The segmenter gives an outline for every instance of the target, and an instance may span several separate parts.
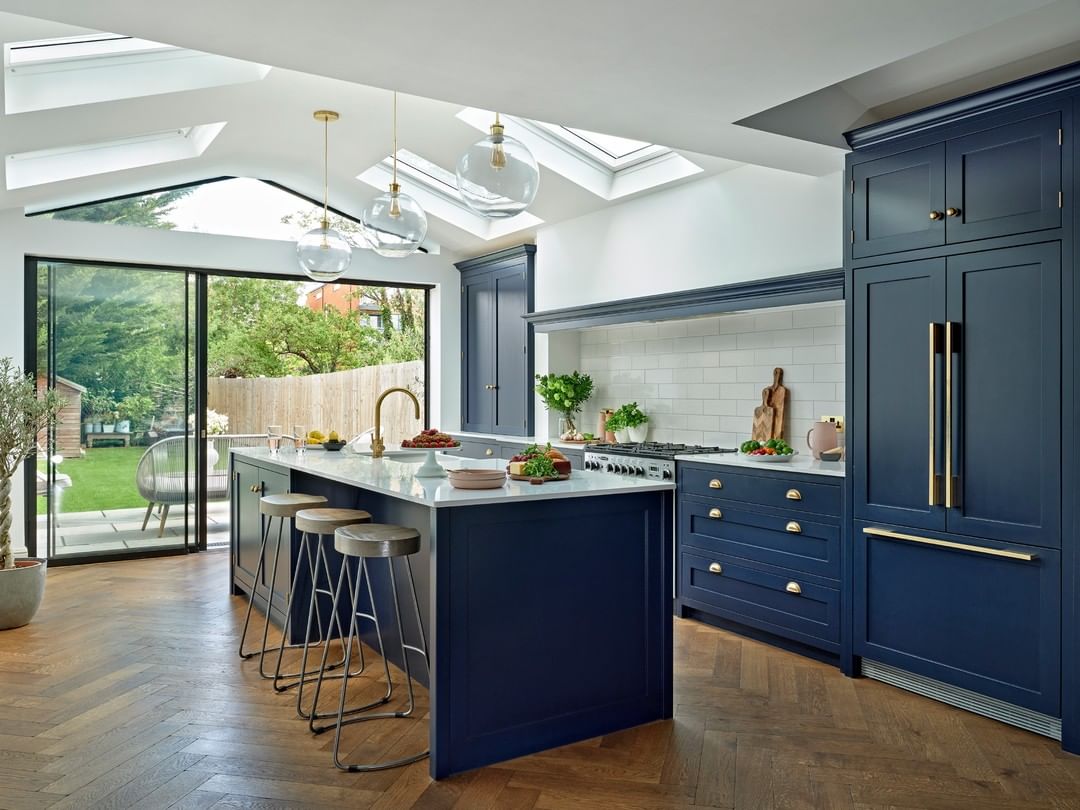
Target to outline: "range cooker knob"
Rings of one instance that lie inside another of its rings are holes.
[[[668,469],[664,469],[662,472],[662,478],[667,479],[668,479],[672,478],[672,471]]]
[[[606,466],[606,471],[609,472],[615,472],[615,465],[609,462]]]
[[[645,469],[639,466],[635,468],[635,473],[640,476],[646,475],[645,474]]]

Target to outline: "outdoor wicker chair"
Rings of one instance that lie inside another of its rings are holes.
[[[163,439],[149,447],[140,459],[136,472],[136,484],[141,495],[148,503],[142,527],[145,532],[155,506],[160,509],[159,537],[163,536],[170,506],[183,505],[195,495],[194,456],[194,437],[176,436]],[[224,434],[207,437],[208,447],[214,450],[219,458],[208,457],[208,472],[206,480],[206,496],[208,502],[227,500],[229,496],[228,465],[230,448],[262,445],[266,439],[265,434]]]

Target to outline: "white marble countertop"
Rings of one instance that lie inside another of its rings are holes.
[[[336,452],[309,449],[301,456],[285,448],[272,458],[267,448],[232,448],[231,453],[280,468],[296,470],[346,484],[364,488],[435,508],[503,503],[511,501],[544,500],[654,491],[674,490],[674,483],[640,479],[594,471],[575,470],[568,480],[549,482],[539,485],[509,480],[498,490],[464,490],[452,488],[446,478],[418,478],[415,474],[422,461],[398,461],[387,457],[376,459],[344,451]],[[440,453],[436,458],[444,468],[505,469],[505,460],[460,458]]]
[[[796,454],[789,462],[772,463],[752,461],[735,452],[725,454],[676,455],[676,461],[690,462],[737,467],[786,473],[800,473],[844,478],[845,472],[844,459],[837,462],[824,462],[815,459],[809,454]]]

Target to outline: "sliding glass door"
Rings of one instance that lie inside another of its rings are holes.
[[[37,504],[37,554],[58,561],[99,559],[193,550],[205,542],[205,527],[195,509],[204,489],[205,443],[195,440],[203,419],[196,419],[196,295],[199,277],[184,271],[42,261],[37,263],[37,368],[39,385],[52,387],[68,401],[57,425],[44,439],[36,470]]]

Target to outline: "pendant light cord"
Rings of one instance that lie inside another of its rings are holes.
[[[396,90],[393,94],[393,184],[397,186],[397,166],[398,160],[397,156],[398,150],[397,125],[397,103],[398,95]]]
[[[324,117],[324,205],[323,228],[324,232],[329,229],[328,211],[328,129],[329,117]]]

